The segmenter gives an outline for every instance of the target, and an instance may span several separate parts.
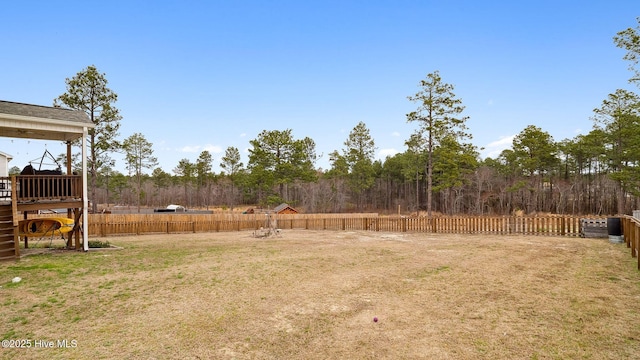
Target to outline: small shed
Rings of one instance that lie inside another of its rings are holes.
[[[154,209],[154,212],[166,212],[181,213],[186,212],[186,208],[185,207],[180,205],[171,204],[166,207],[167,208],[158,209]]]
[[[274,208],[274,212],[278,214],[298,214],[298,211],[294,208],[285,203],[282,203]]]
[[[174,210],[172,211],[179,212],[185,212],[186,210],[187,209],[183,206],[174,204],[171,204],[167,206],[167,209]]]

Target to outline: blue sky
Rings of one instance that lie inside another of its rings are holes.
[[[161,167],[170,172],[184,157],[194,162],[203,149],[212,152],[215,171],[227,146],[240,148],[246,166],[249,143],[263,130],[292,130],[295,138],[311,137],[317,144],[318,167],[329,168],[328,153],[342,149],[349,132],[362,120],[368,127],[376,143],[378,159],[405,150],[404,142],[417,126],[406,122],[405,114],[418,107],[406,98],[418,91],[418,82],[436,69],[466,106],[467,126],[483,156],[494,156],[511,145],[511,138],[532,124],[550,133],[557,141],[590,131],[592,110],[617,89],[639,90],[626,82],[631,75],[623,52],[611,40],[618,31],[637,26],[640,4],[637,0],[581,1],[243,1],[26,1],[6,2],[0,15],[1,51],[0,62],[0,99],[48,106],[66,90],[64,81],[91,64],[106,74],[110,88],[120,96],[116,105],[123,115],[120,140],[140,131],[152,143]],[[42,155],[45,148],[57,155],[65,151],[60,143],[4,138],[0,133],[0,151],[15,156],[10,165],[21,167]],[[122,157],[115,154],[118,170],[125,172]]]

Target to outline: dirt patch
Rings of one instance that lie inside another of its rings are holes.
[[[104,239],[125,250],[111,252],[67,253],[31,256],[14,265],[1,264],[0,284],[17,275],[24,279],[21,285],[0,288],[5,319],[0,328],[4,338],[77,339],[77,348],[65,349],[2,349],[2,356],[40,358],[207,358],[266,359],[389,358],[488,359],[583,358],[614,359],[635,358],[640,352],[640,312],[633,306],[640,298],[640,276],[624,245],[609,244],[606,240],[517,236],[491,236],[285,230],[278,238],[255,239],[250,232],[121,237]]]

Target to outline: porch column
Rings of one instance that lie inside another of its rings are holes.
[[[87,172],[87,138],[88,132],[87,127],[83,127],[82,146],[82,175],[83,207],[82,221],[83,231],[83,247],[84,251],[89,251],[88,240],[88,195]]]
[[[71,162],[72,156],[72,150],[71,141],[66,141],[66,159],[67,157],[66,165],[66,175],[72,175],[72,166]],[[70,232],[68,236],[66,247],[70,249],[73,243],[74,232]],[[71,208],[67,208],[67,218],[75,218]],[[75,236],[76,241],[78,241],[79,236]],[[76,250],[78,247],[76,244]]]
[[[66,171],[67,175],[72,175],[72,162],[71,164],[72,158],[72,150],[71,141],[67,141],[66,143],[67,147],[66,157],[67,157]]]

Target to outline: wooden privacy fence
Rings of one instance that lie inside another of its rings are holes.
[[[363,231],[446,233],[475,234],[514,234],[560,236],[580,236],[580,219],[585,217],[569,216],[520,217],[438,217],[434,218],[418,217],[386,217],[375,214],[345,214],[341,217],[335,214],[288,214],[286,215],[270,215],[277,220],[277,228],[285,229]],[[251,214],[230,216],[221,214],[89,214],[89,236],[100,236],[165,233],[187,233],[255,230],[269,226],[264,214]]]
[[[639,254],[640,240],[640,220],[634,217],[630,216],[623,216],[621,220],[623,236],[628,248],[630,248],[631,256],[638,259],[638,268],[640,271],[640,258]]]

